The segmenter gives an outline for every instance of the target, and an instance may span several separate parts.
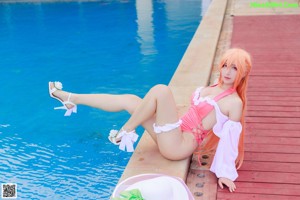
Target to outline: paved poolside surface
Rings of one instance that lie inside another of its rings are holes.
[[[199,167],[195,157],[181,161],[169,161],[160,156],[157,147],[147,133],[144,134],[120,180],[141,173],[162,173],[181,177],[186,181],[196,200],[201,199],[263,199],[300,199],[300,124],[300,78],[300,55],[300,8],[251,8],[250,3],[254,1],[246,0],[213,0],[178,67],[170,83],[178,105],[179,112],[181,113],[187,110],[189,103],[189,96],[197,86],[212,84],[219,74],[216,68],[222,54],[230,47],[242,47],[251,53],[253,58],[253,69],[250,79],[250,83],[248,91],[248,111],[246,117],[245,160],[244,164],[240,170],[236,184],[238,188],[235,193],[230,193],[226,190],[218,189],[216,176],[208,170],[213,156],[208,154],[202,157],[203,166]],[[289,3],[299,3],[299,0],[290,0]],[[269,1],[255,1],[261,3]]]

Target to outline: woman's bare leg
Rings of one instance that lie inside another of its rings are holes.
[[[135,95],[127,94],[121,95],[99,94],[80,94],[72,93],[70,100],[72,102],[77,105],[79,104],[88,106],[111,112],[116,112],[126,110],[131,115],[134,111],[142,101],[143,100],[139,97]],[[156,135],[153,130],[152,126],[155,121],[155,116],[153,116],[153,117],[145,121],[141,124],[144,127],[154,140],[156,143]],[[53,93],[53,95],[59,98],[63,101],[66,101],[68,98],[69,94],[70,93],[62,90],[58,90]],[[71,109],[72,105],[65,105]],[[54,87],[52,83],[50,87]]]
[[[192,134],[187,133],[183,134],[179,128],[173,130],[166,133],[159,134],[155,134],[152,126],[154,122],[158,125],[164,125],[168,123],[174,123],[178,121],[178,117],[176,105],[172,93],[168,87],[163,85],[157,85],[149,91],[143,100],[134,95],[120,95],[98,94],[72,94],[70,101],[76,104],[81,104],[101,109],[106,111],[115,112],[123,110],[127,110],[131,115],[130,119],[124,124],[123,128],[128,131],[134,130],[138,125],[142,125],[157,143],[162,155],[169,159],[176,160],[185,158],[191,155],[196,148],[197,144]],[[52,94],[64,101],[67,100],[69,93],[61,90],[58,90]]]
[[[129,131],[133,130],[139,125],[146,120],[150,118],[156,114],[156,121],[157,125],[164,125],[168,123],[175,123],[179,120],[177,110],[177,108],[170,89],[164,85],[157,85],[152,88],[146,95],[142,101],[134,111],[129,120],[124,124],[123,128]]]
[[[158,126],[162,126],[166,124],[179,122],[177,121],[179,120],[178,116],[176,104],[171,91],[169,87],[164,85],[157,85],[150,90],[147,94],[142,101],[134,111],[129,120],[125,123],[123,127],[126,131],[130,131],[135,129],[136,127],[156,115],[155,121]],[[197,147],[198,145],[192,133],[186,133],[182,134],[180,128],[176,128],[176,129],[163,133],[157,135],[157,143],[161,153],[165,157],[173,160],[177,160],[185,158],[191,155]]]

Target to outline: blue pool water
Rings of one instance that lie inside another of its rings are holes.
[[[79,105],[78,113],[68,117],[63,117],[63,111],[54,111],[53,106],[60,106],[58,102],[48,96],[48,80],[58,80],[63,82],[65,90],[81,93],[133,93],[143,97],[150,87],[159,83],[168,84],[196,29],[208,4],[198,0],[146,0],[134,1],[101,0],[90,2],[46,3],[0,3],[0,82],[2,95],[0,101],[0,183],[17,183],[19,199],[108,199],[132,154],[119,151],[117,147],[108,142],[107,137],[109,129],[119,129],[129,116],[126,112],[116,113],[109,113]],[[138,132],[142,134],[143,130],[139,127]]]

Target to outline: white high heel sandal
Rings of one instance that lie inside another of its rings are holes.
[[[120,131],[116,130],[111,130],[109,135],[108,138],[110,141],[111,142],[116,145],[119,145],[119,149],[123,151],[132,152],[134,151],[134,149],[133,145],[137,140],[139,136],[136,134],[135,130],[128,132],[126,131],[122,128]],[[118,139],[120,140],[117,140]]]
[[[77,105],[70,101],[70,100],[72,93],[69,93],[67,101],[63,101],[59,98],[53,95],[54,92],[58,90],[62,90],[63,87],[61,82],[53,82],[53,88],[51,88],[51,82],[49,82],[49,93],[50,97],[51,97],[59,101],[64,105],[62,106],[53,108],[56,110],[59,109],[67,110],[66,111],[64,115],[65,116],[69,116],[73,113],[77,113]],[[67,105],[71,105],[73,107],[69,108],[67,107]]]

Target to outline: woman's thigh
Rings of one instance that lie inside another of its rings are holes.
[[[183,132],[179,129],[181,128],[177,128],[173,130],[168,132],[162,133],[157,135],[157,141],[158,147],[162,155],[167,158],[171,160],[179,160],[184,159],[192,155],[195,150],[197,149],[198,145],[197,141],[195,139],[193,133]]]

